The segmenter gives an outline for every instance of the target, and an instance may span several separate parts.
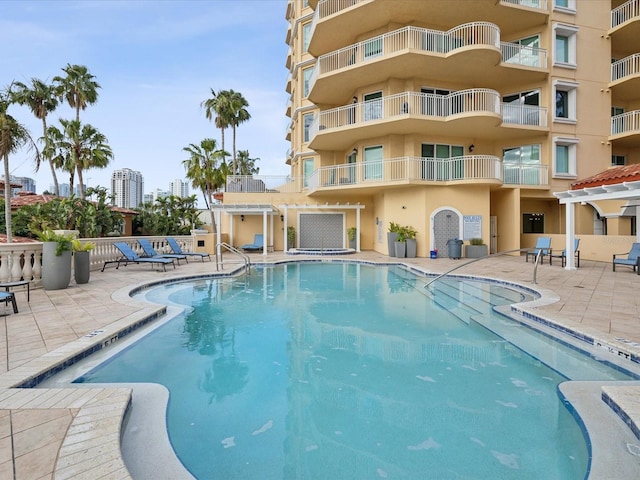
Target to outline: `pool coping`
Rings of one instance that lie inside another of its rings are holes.
[[[131,478],[125,465],[120,451],[122,427],[131,405],[132,389],[109,387],[49,389],[31,388],[71,364],[125,337],[133,331],[163,316],[167,309],[131,295],[159,285],[196,279],[234,277],[245,268],[239,266],[232,271],[173,276],[160,280],[149,280],[117,289],[111,296],[114,301],[142,308],[132,314],[5,373],[0,375],[0,409],[43,408],[78,408],[78,413],[64,439],[54,471],[54,478],[92,478],[113,474],[121,478]],[[559,297],[551,290],[523,285],[517,282],[477,275],[448,275],[452,277],[489,281],[530,291],[540,295],[538,299],[522,304],[512,304],[512,312],[551,326],[561,326],[557,331],[571,330],[580,341],[591,341],[612,355],[628,357],[635,364],[640,363],[640,345],[609,338],[598,332],[585,332],[562,325],[536,311],[537,307],[557,302]],[[640,386],[612,384],[605,382],[590,382],[600,384],[602,400],[639,440],[640,401],[636,400]],[[356,263],[377,266],[399,266],[425,277],[437,276],[438,274],[403,262],[374,261],[342,258],[284,259],[271,262],[256,262],[254,266],[268,266],[285,263],[316,262]],[[83,431],[83,437],[73,437],[76,430]],[[103,456],[106,462],[96,462],[97,456]],[[86,391],[99,391],[94,396]],[[615,462],[608,458],[610,465],[615,466]]]

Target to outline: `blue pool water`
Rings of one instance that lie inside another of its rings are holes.
[[[204,280],[160,286],[144,294],[151,301],[184,305],[187,310],[76,381],[80,382],[153,382],[165,385],[170,392],[167,420],[170,439],[179,458],[197,479],[374,479],[378,478],[431,479],[583,479],[587,473],[589,452],[582,430],[557,396],[557,385],[569,378],[579,380],[629,379],[621,374],[493,312],[493,306],[526,300],[529,295],[486,282],[456,279],[434,282],[435,292],[423,289],[425,280],[396,267],[377,267],[354,263],[315,263],[291,264],[254,269],[249,276],[235,279]],[[547,358],[528,356],[521,348],[551,352]]]

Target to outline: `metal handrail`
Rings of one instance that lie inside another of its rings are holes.
[[[529,246],[528,248],[522,248],[499,252],[472,259],[472,260],[459,265],[457,265],[453,268],[435,277],[425,284],[423,288],[427,288],[434,282],[456,270],[470,264],[480,260],[505,254],[525,251],[530,250]],[[531,283],[536,284],[536,276],[539,259],[542,253],[542,249],[540,249],[536,255],[536,259],[534,263],[533,279]]]
[[[251,273],[250,272],[250,257],[236,248],[225,242],[221,242],[216,245],[216,270],[219,271],[221,264],[223,268],[222,253],[219,247],[224,247],[230,252],[236,255],[242,259],[244,263],[247,274]],[[217,251],[220,251],[220,254],[218,255]]]

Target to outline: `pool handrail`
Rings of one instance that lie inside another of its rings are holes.
[[[521,248],[517,249],[509,250],[486,255],[472,259],[462,264],[457,265],[450,269],[445,272],[438,275],[429,281],[424,285],[424,288],[427,288],[434,282],[456,270],[470,264],[483,259],[489,258],[489,257],[502,255],[510,253],[521,252],[530,249],[528,248]],[[537,269],[541,255],[539,251],[536,255],[533,272],[533,277],[532,284],[537,284],[536,279]]]
[[[225,242],[221,242],[216,245],[216,270],[219,271],[221,264],[223,269],[224,267],[222,257],[222,247],[226,248],[230,252],[236,255],[242,259],[244,263],[247,274],[251,273],[250,272],[250,257],[238,249]]]

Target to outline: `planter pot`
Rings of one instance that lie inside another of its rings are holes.
[[[394,257],[396,256],[395,249],[395,244],[397,237],[397,233],[395,232],[387,232],[388,248],[389,256]]]
[[[90,252],[86,251],[80,251],[73,254],[74,272],[74,276],[76,284],[85,284],[89,282],[90,274]]]
[[[396,241],[394,242],[396,257],[400,258],[404,258],[406,255],[406,249],[407,245],[406,242],[400,242]]]
[[[488,255],[488,245],[465,245],[465,258],[480,258]]]
[[[355,250],[356,248],[356,239],[352,239],[354,240],[349,240],[349,248]]]
[[[64,251],[59,257],[54,254],[57,247],[57,242],[43,242],[42,265],[42,285],[45,290],[54,290],[63,289],[68,287],[71,279],[71,251]]]
[[[417,243],[416,239],[407,239],[406,242],[406,257],[409,258],[415,258],[417,254]]]

